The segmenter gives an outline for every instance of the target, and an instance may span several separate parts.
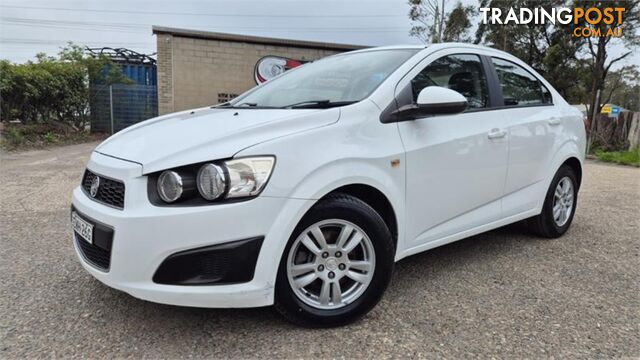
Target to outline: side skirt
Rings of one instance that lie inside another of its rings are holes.
[[[416,246],[405,250],[401,253],[396,255],[395,261],[398,261],[406,257],[457,241],[466,238],[495,229],[500,227],[520,221],[539,214],[541,210],[534,208],[515,215],[467,230]]]

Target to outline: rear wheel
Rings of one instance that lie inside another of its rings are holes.
[[[573,169],[567,165],[563,165],[556,174],[548,190],[541,214],[530,219],[529,223],[533,231],[541,236],[549,238],[556,238],[561,236],[567,231],[571,224],[576,209],[578,184],[576,175]]]
[[[292,322],[311,327],[323,327],[341,325],[351,322],[367,313],[380,299],[390,280],[394,259],[394,246],[392,237],[384,221],[369,205],[354,197],[347,195],[338,195],[322,200],[309,211],[298,225],[286,248],[281,261],[276,286],[275,308]]]

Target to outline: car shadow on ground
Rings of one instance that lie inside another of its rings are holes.
[[[278,315],[272,307],[241,309],[217,309],[184,307],[158,304],[138,299],[119,291],[107,287],[92,278],[92,286],[88,291],[95,292],[92,297],[100,300],[94,306],[103,307],[102,311],[103,321],[116,321],[121,318],[128,322],[144,323],[144,327],[182,328],[178,335],[183,334],[189,336],[193,333],[199,333],[203,330],[224,328],[224,332],[245,332],[254,329],[261,332],[270,331],[286,331],[299,328],[288,323]],[[429,289],[433,286],[443,286],[441,277],[448,277],[454,272],[475,267],[491,257],[517,256],[519,249],[533,242],[546,241],[535,237],[520,222],[443,246],[406,258],[397,263],[391,284],[382,301],[392,304],[396,301],[401,301],[406,289]],[[416,309],[405,309],[408,313]],[[365,317],[360,324],[367,321]]]

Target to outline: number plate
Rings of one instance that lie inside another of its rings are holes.
[[[93,229],[93,225],[81,218],[76,212],[72,212],[71,217],[71,222],[73,230],[81,237],[88,242],[92,244]]]

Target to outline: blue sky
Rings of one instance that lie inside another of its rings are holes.
[[[366,45],[415,44],[419,41],[407,35],[412,23],[407,19],[408,6],[405,0],[272,0],[268,1],[242,0],[229,1],[209,0],[154,1],[146,0],[48,0],[0,0],[0,58],[21,62],[31,59],[39,52],[54,54],[68,41],[95,47],[107,46],[128,48],[145,53],[155,53],[155,39],[150,31],[152,25],[295,39]],[[640,64],[640,54],[637,50],[625,63]],[[612,55],[618,54],[625,50],[622,46],[616,46]],[[447,7],[454,7],[458,0],[447,0]],[[462,0],[466,4],[477,4],[477,0]]]

